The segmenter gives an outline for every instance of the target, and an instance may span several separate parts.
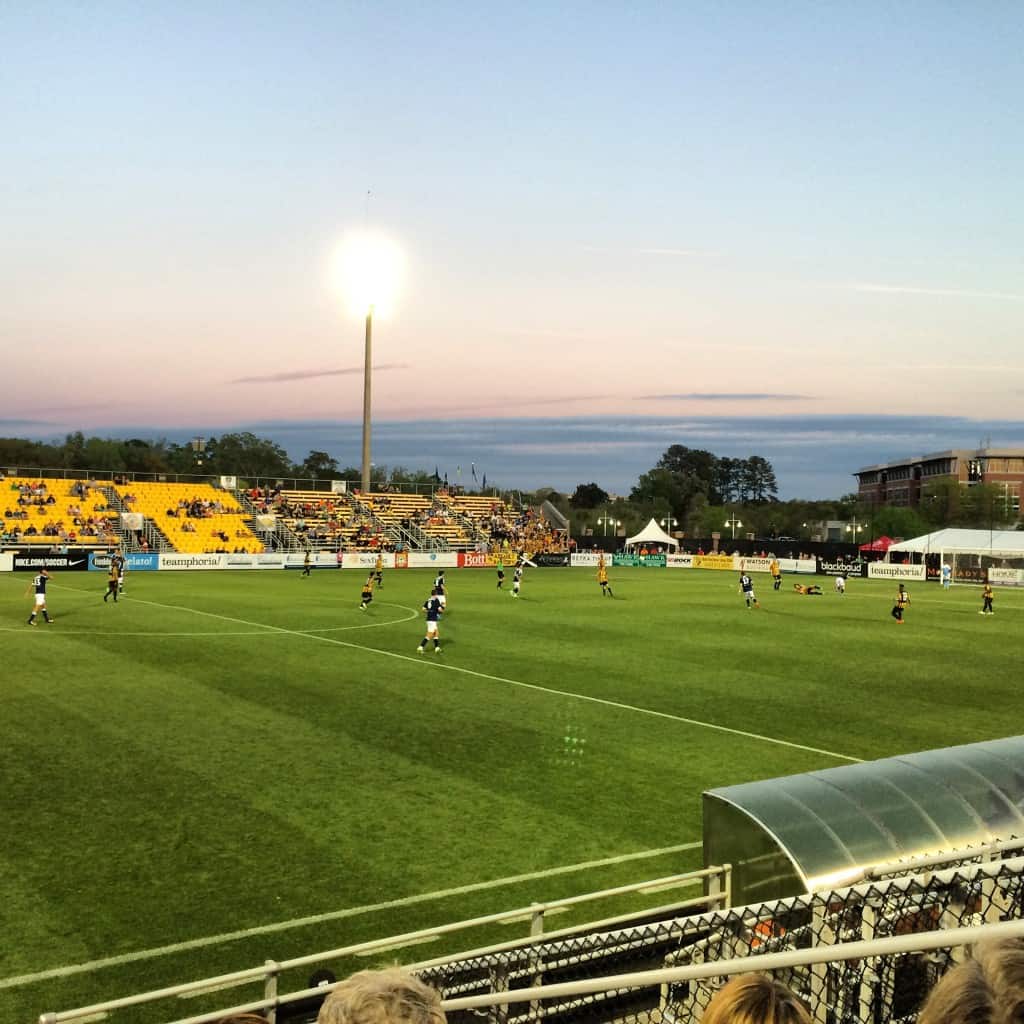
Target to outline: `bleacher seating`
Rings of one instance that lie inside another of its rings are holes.
[[[99,488],[113,484],[111,480],[93,480],[87,481],[17,477],[6,477],[0,483],[0,516],[2,523],[0,539],[4,544],[49,545],[74,544],[88,546],[101,546],[118,543],[117,527],[118,513],[107,508],[107,498]]]
[[[334,550],[341,548],[373,548],[388,545],[388,537],[377,529],[371,517],[364,515],[356,509],[347,495],[304,490],[279,490],[272,499],[264,501],[255,498],[258,507],[277,515],[282,522],[308,546],[315,549]]]
[[[198,553],[217,551],[259,553],[264,552],[264,546],[244,521],[244,512],[234,495],[209,484],[189,483],[145,482],[135,481],[116,485],[116,492],[127,510],[140,513],[155,522],[177,552]]]

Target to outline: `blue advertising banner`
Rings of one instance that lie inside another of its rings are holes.
[[[130,553],[125,556],[125,568],[129,571],[156,571],[159,567],[159,555],[155,553]],[[110,554],[105,552],[90,552],[88,559],[88,570],[93,571],[108,571],[110,564]]]

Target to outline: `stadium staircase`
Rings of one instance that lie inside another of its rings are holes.
[[[303,542],[287,525],[280,516],[275,516],[275,523],[273,531],[268,531],[259,524],[257,517],[261,513],[245,489],[235,488],[232,493],[244,512],[243,522],[252,533],[263,541],[268,550],[291,552],[304,550],[306,546]]]

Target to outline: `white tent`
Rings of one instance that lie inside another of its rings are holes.
[[[1002,557],[1024,557],[1024,531],[988,530],[949,528],[891,545],[889,555],[901,553],[962,554],[990,555]]]
[[[658,525],[653,517],[640,532],[632,537],[626,539],[625,544],[626,548],[641,544],[658,544],[678,547],[678,541],[673,538]]]

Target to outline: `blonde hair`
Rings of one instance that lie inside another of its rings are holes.
[[[948,971],[933,988],[918,1017],[918,1024],[1009,1024],[1024,1020],[1024,939],[1006,939],[980,943],[972,950],[971,958]]]
[[[439,993],[399,967],[386,969],[361,971],[347,978],[328,995],[317,1016],[317,1024],[446,1024]]]
[[[702,1018],[703,1024],[811,1024],[811,1018],[804,1003],[786,986],[764,974],[748,974],[733,978],[715,994]]]

